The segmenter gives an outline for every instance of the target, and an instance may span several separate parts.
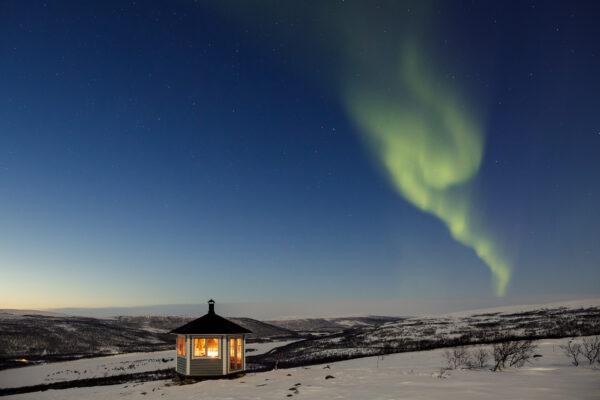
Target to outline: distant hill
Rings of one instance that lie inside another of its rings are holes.
[[[99,355],[103,355],[128,352],[162,350],[172,347],[173,339],[168,333],[145,330],[143,328],[125,325],[114,319],[103,319],[26,314],[22,315],[3,313],[0,317],[0,368],[23,365],[15,359],[25,359],[29,362],[48,361],[57,361]]]
[[[363,327],[375,327],[387,323],[401,321],[404,317],[372,316],[364,317],[350,317],[328,318],[310,318],[300,319],[278,320],[267,321],[269,324],[300,333],[331,333],[343,331],[349,329]]]
[[[17,318],[22,316],[31,315],[55,316],[66,316],[66,315],[58,312],[48,311],[33,310],[19,309],[0,309],[0,318]]]
[[[121,323],[127,326],[157,332],[167,332],[177,327],[187,323],[197,317],[165,316],[121,316],[115,318]],[[292,338],[298,336],[296,332],[264,322],[259,321],[251,318],[228,318],[228,319],[253,332],[246,337],[250,340],[256,339],[264,340],[268,340],[286,338]]]
[[[253,332],[247,337],[250,339],[258,339],[267,340],[281,339],[294,338],[298,336],[298,333],[292,330],[272,324],[249,318],[229,318],[230,320]]]

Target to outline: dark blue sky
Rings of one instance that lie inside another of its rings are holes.
[[[312,300],[494,298],[489,270],[470,247],[456,242],[440,219],[417,208],[398,193],[364,142],[344,103],[337,76],[350,69],[352,46],[340,41],[340,25],[366,27],[374,33],[363,37],[372,76],[359,79],[385,81],[385,53],[414,28],[399,29],[413,14],[412,5],[392,2],[279,4],[222,2],[54,2],[0,1],[0,307],[104,306],[202,302],[210,296],[227,301],[298,302]],[[592,297],[600,294],[600,58],[600,7],[592,2],[573,3],[543,2],[440,2],[418,17],[427,22],[425,57],[442,80],[452,81],[468,99],[485,135],[482,163],[469,185],[481,219],[511,265],[512,273],[505,297]]]

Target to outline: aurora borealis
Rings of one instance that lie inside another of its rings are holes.
[[[385,169],[398,192],[411,203],[420,209],[436,216],[444,223],[455,240],[473,249],[488,266],[493,274],[496,295],[503,296],[510,278],[510,267],[499,253],[493,240],[476,225],[472,201],[464,187],[478,173],[483,155],[483,135],[480,128],[452,94],[434,89],[432,80],[422,72],[424,67],[418,60],[415,52],[408,51],[398,69],[398,76],[390,75],[395,94],[389,95],[371,94],[368,88],[350,89],[347,100],[349,112],[363,131],[377,158]]]
[[[415,31],[418,27],[412,22],[407,27],[386,37],[375,35],[378,18],[371,18],[359,32],[353,31],[347,37],[346,53],[361,54],[362,47],[380,47],[374,51],[366,51],[366,57],[348,56],[348,63],[358,63],[361,74],[345,74],[347,80],[342,82],[343,96],[349,114],[357,123],[373,153],[384,169],[397,191],[414,206],[439,218],[446,226],[454,239],[474,250],[492,272],[495,294],[503,297],[510,279],[510,266],[499,250],[497,243],[482,227],[475,210],[476,206],[469,193],[469,184],[479,171],[484,153],[485,136],[481,122],[473,109],[461,94],[460,84],[446,85],[443,75],[435,63],[425,63],[425,56],[433,51],[417,41],[411,42],[409,38],[419,35]],[[425,14],[431,13],[426,6]]]
[[[599,296],[600,292],[600,124],[598,120],[600,81],[600,9],[591,2],[535,2],[349,1],[309,2],[176,0],[172,2],[50,2],[8,1],[0,3],[0,231],[0,308],[37,308],[200,303],[213,296],[220,302],[359,302],[461,302],[467,307]]]

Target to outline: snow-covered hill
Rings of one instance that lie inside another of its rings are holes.
[[[53,316],[58,317],[65,316],[67,315],[56,312],[48,311],[31,310],[21,309],[0,309],[0,318],[18,318],[24,316],[30,315]]]
[[[274,320],[267,322],[270,324],[301,333],[311,333],[316,334],[340,332],[347,329],[358,327],[374,327],[379,326],[385,323],[394,322],[404,319],[401,317],[375,316],[367,316],[365,317],[349,317],[327,318],[310,318],[296,319]]]
[[[152,351],[166,349],[172,346],[173,339],[168,333],[152,331],[137,327],[121,324],[118,320],[110,319],[103,320],[91,318],[41,315],[28,315],[5,314],[0,316],[0,367],[20,366],[22,361],[30,362],[45,361],[57,361],[106,354],[141,351]]]
[[[127,326],[143,329],[156,332],[167,332],[179,326],[183,325],[200,316],[123,316],[115,317],[119,322]],[[228,319],[250,330],[252,333],[247,336],[248,340],[271,340],[283,338],[292,338],[298,336],[296,332],[277,326],[250,318],[243,318],[229,317]]]
[[[250,330],[252,333],[247,336],[248,341],[265,340],[271,340],[295,338],[299,335],[297,332],[279,326],[249,318],[228,318],[232,321]]]
[[[250,357],[253,363],[269,366],[291,367],[300,365],[341,360],[372,355],[431,349],[441,347],[475,343],[487,343],[509,338],[552,338],[600,334],[600,309],[594,301],[583,305],[574,303],[523,307],[526,311],[518,311],[520,307],[501,310],[483,310],[473,313],[460,313],[437,316],[413,317],[376,326],[356,326],[352,329],[338,333],[293,343],[259,357]]]

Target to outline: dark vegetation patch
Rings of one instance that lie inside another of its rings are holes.
[[[167,333],[147,330],[142,327],[135,327],[123,324],[117,319],[103,319],[75,317],[63,317],[33,315],[14,318],[0,318],[0,369],[46,362],[62,361],[128,352],[144,352],[164,350],[172,348],[173,337]]]

